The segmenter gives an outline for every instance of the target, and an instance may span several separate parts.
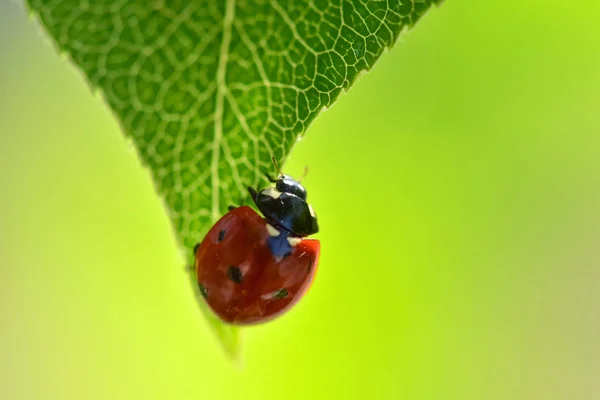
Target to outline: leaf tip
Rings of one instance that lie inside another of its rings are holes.
[[[238,368],[243,368],[243,361],[241,333],[239,328],[231,325],[226,324],[216,317],[206,305],[198,287],[194,271],[192,268],[187,268],[187,270],[195,297],[202,313],[205,316],[204,321],[208,325],[227,356]]]

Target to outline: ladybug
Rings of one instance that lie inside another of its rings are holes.
[[[248,192],[262,216],[249,206],[229,207],[229,211],[210,230],[201,243],[195,246],[195,271],[199,289],[210,309],[224,322],[235,325],[249,325],[267,322],[281,315],[292,308],[310,287],[316,272],[320,251],[320,241],[305,238],[319,231],[316,214],[306,199],[307,192],[300,182],[281,172],[273,157],[273,161],[280,174],[277,179],[266,176],[275,185],[259,191],[248,186]]]

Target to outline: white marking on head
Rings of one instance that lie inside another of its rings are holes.
[[[309,203],[308,206],[308,207],[311,217],[315,218],[316,216],[316,215],[313,208]]]
[[[280,235],[280,231],[279,231],[275,228],[269,224],[266,224],[267,230],[270,236],[271,236],[275,237]]]
[[[287,240],[289,244],[293,247],[295,246],[303,240],[300,238],[292,237],[288,237]]]
[[[280,197],[282,193],[278,191],[275,187],[270,187],[264,190],[260,193],[266,195],[274,199],[278,199]]]

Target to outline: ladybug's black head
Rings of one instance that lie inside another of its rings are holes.
[[[303,200],[306,200],[307,194],[306,190],[299,181],[297,181],[288,175],[280,175],[278,179],[274,180],[275,186],[278,191],[282,193],[288,193],[293,194],[299,197]]]
[[[306,201],[307,195],[306,189],[302,186],[300,182],[280,172],[278,179],[273,179],[267,176],[270,181],[275,184],[275,187],[269,187],[258,192],[252,188],[248,188],[251,195],[258,208],[263,214],[266,220],[272,225],[285,230],[292,236],[303,237],[311,235],[318,232],[318,225],[316,215],[313,209]],[[275,160],[273,159],[274,164],[277,167]]]

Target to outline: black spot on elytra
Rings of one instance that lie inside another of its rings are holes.
[[[307,269],[307,275],[310,274],[313,266],[313,261],[311,261],[313,260],[309,261]]]
[[[204,299],[207,299],[208,295],[208,289],[201,283],[198,284],[199,288],[199,289]]]
[[[242,282],[243,278],[242,273],[239,267],[235,266],[230,266],[227,271],[227,277],[232,281],[237,284],[243,283]]]
[[[286,298],[289,294],[288,290],[285,287],[274,292],[273,293],[272,295],[273,299],[282,299]]]
[[[219,230],[218,237],[218,242],[221,242],[223,240],[226,233],[226,230],[221,230],[220,232]]]
[[[193,250],[194,252],[194,254],[196,254],[198,249],[200,245],[200,243],[199,243],[195,245]]]

